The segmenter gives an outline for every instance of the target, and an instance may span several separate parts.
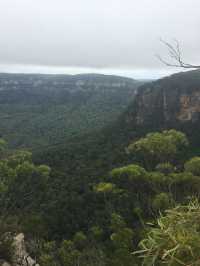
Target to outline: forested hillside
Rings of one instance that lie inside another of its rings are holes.
[[[138,93],[135,98],[129,105],[127,109],[119,116],[117,120],[112,123],[107,127],[95,134],[87,134],[84,139],[78,138],[72,138],[69,143],[56,146],[52,148],[41,151],[41,155],[37,154],[37,158],[46,158],[46,162],[51,165],[58,166],[58,168],[63,168],[74,175],[78,174],[91,175],[97,175],[99,170],[100,173],[122,164],[128,160],[128,156],[125,151],[124,147],[128,144],[130,140],[136,139],[144,135],[149,132],[166,129],[173,128],[186,132],[191,141],[192,148],[192,152],[199,153],[200,127],[199,129],[200,113],[200,77],[199,70],[192,71],[180,73],[152,82],[145,84],[139,88]]]
[[[1,230],[0,254],[2,263],[8,262],[15,266],[16,260],[23,265],[32,257],[40,266],[137,266],[144,265],[148,266],[173,265],[199,265],[200,232],[199,227],[200,205],[198,201],[200,190],[200,157],[190,158],[188,153],[190,145],[186,135],[176,130],[151,133],[136,141],[131,141],[126,148],[130,155],[130,163],[113,169],[103,176],[85,178],[84,176],[72,178],[65,172],[58,171],[45,165],[37,165],[33,163],[30,152],[20,151],[11,154],[5,151],[6,145],[2,138],[0,142],[1,152],[0,168],[1,176],[0,218]],[[20,232],[25,232],[26,257],[18,254],[16,258],[16,248],[13,244],[19,236],[22,240],[24,236]]]
[[[0,220],[0,266],[200,266],[200,52],[200,0],[195,0],[141,0],[137,1],[131,0],[57,0],[0,0]]]
[[[41,266],[126,266],[199,265],[200,233],[199,225],[200,209],[200,161],[199,128],[199,110],[200,100],[199,96],[200,80],[198,71],[194,71],[171,76],[142,86],[133,100],[125,111],[113,122],[99,131],[84,133],[80,136],[70,137],[67,142],[61,142],[47,148],[33,149],[33,154],[24,150],[9,150],[4,140],[0,138],[0,261],[9,262],[13,266],[16,259],[16,251],[13,247],[17,237],[25,235],[26,254]],[[22,265],[26,263],[27,257],[22,256],[18,258]]]
[[[134,96],[139,85],[143,83],[127,78],[114,76],[93,74],[77,75],[50,75],[22,74],[0,74],[0,133],[9,144],[11,148],[25,147],[34,148],[66,142],[68,138],[88,133],[99,129],[107,125],[116,119],[119,114],[125,109]]]

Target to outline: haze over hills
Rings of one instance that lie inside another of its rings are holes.
[[[22,147],[37,147],[50,145],[64,141],[70,137],[88,133],[100,129],[116,119],[119,114],[125,109],[130,101],[134,98],[138,86],[144,83],[133,79],[109,75],[93,74],[67,75],[19,74],[0,74],[0,133],[8,142],[11,148]]]

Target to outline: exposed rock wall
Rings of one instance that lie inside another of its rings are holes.
[[[14,252],[13,261],[13,265],[11,266],[19,266],[17,265],[24,266],[38,266],[40,265],[36,263],[36,261],[31,258],[27,252],[26,249],[24,238],[24,234],[22,233],[21,233],[14,237],[13,246]]]
[[[127,123],[132,123],[136,126],[155,125],[160,126],[181,124],[188,123],[188,122],[192,124],[200,122],[200,71],[192,71],[190,72],[177,74],[143,86],[140,90],[133,104],[130,106],[125,118]]]
[[[39,266],[39,264],[37,264],[35,260],[30,257],[26,249],[24,237],[24,233],[20,233],[13,238],[13,245],[12,243],[13,253],[12,262],[8,263],[7,261],[0,261],[0,266]]]
[[[176,116],[176,118],[180,121],[184,122],[185,121],[192,121],[194,122],[198,120],[199,119],[200,109],[200,86],[198,90],[193,92],[190,94],[185,94],[181,95],[179,99],[180,103],[180,108],[178,113]]]

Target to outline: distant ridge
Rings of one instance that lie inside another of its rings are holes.
[[[95,74],[65,75],[31,74],[20,74],[0,73],[0,133],[8,142],[11,148],[16,148],[20,147],[27,148],[40,147],[52,145],[58,142],[65,141],[70,137],[78,136],[101,128],[109,124],[115,120],[120,113],[124,111],[128,104],[135,96],[137,88],[144,83],[132,79],[109,75]]]

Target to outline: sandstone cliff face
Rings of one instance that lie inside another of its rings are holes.
[[[180,98],[180,110],[176,117],[177,117],[178,120],[183,122],[186,121],[193,121],[193,122],[198,120],[200,112],[200,87],[198,90],[194,92],[189,95],[181,95]]]
[[[125,118],[127,123],[132,123],[136,126],[153,126],[153,128],[160,127],[182,125],[190,123],[191,124],[198,124],[200,121],[200,71],[189,71],[191,72],[177,74],[170,77],[166,78],[160,80],[144,86],[140,89],[134,103],[130,106]]]

